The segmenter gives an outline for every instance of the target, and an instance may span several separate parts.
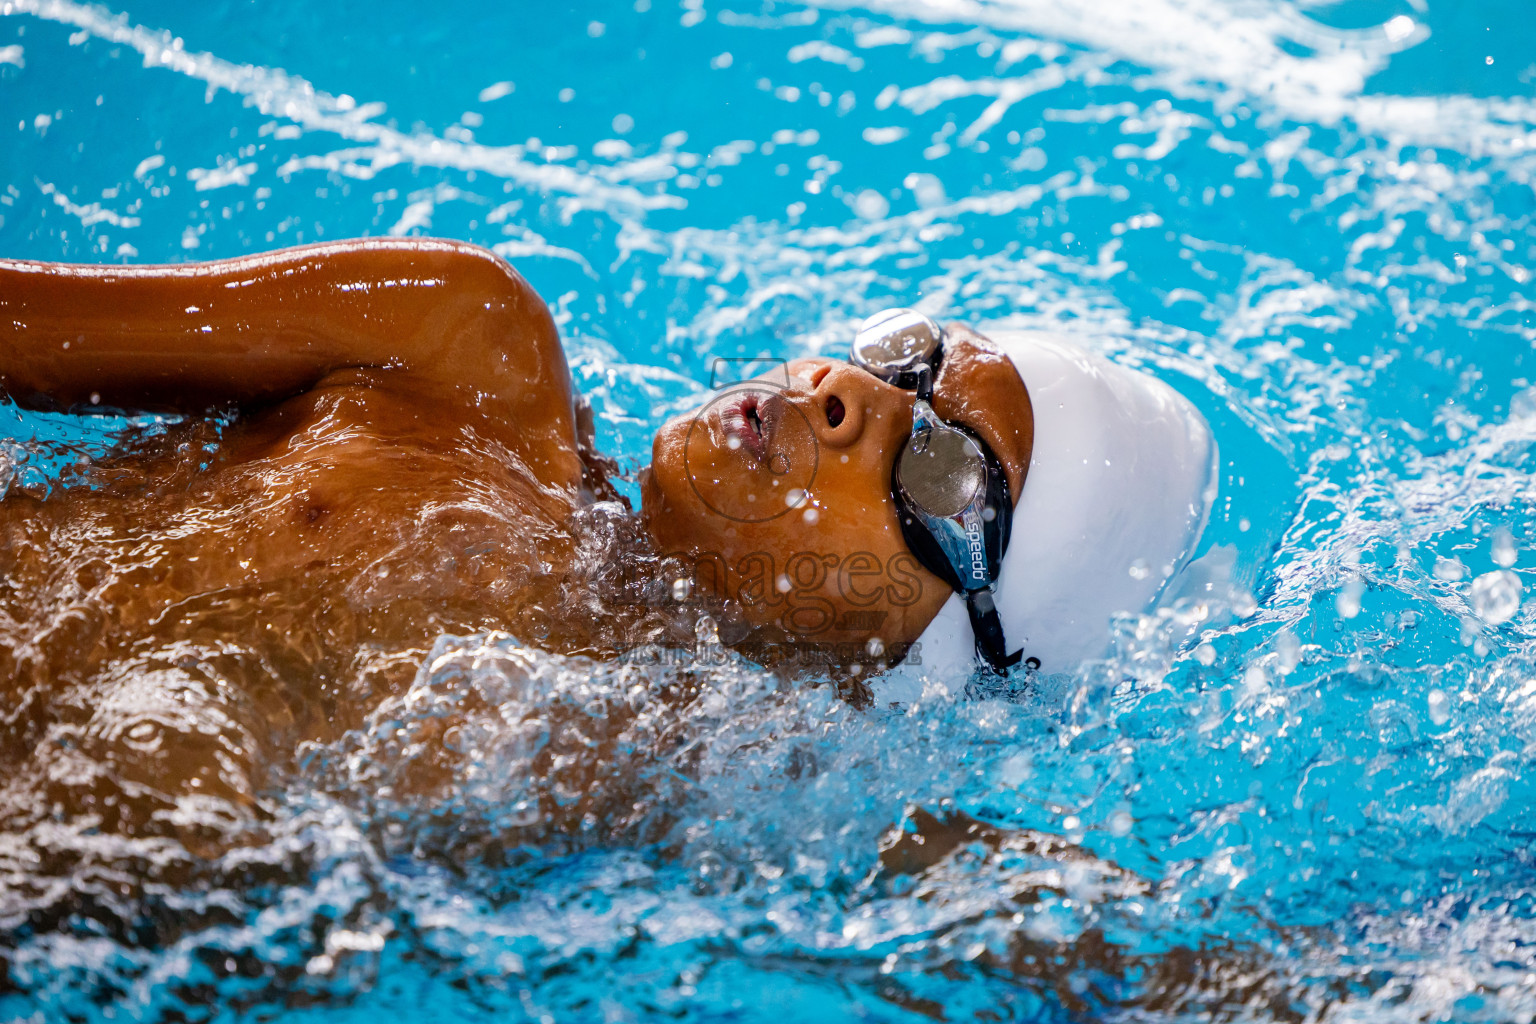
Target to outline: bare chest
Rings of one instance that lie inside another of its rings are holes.
[[[308,618],[336,623],[326,645],[342,648],[363,641],[410,646],[438,632],[515,626],[528,607],[543,604],[572,556],[565,524],[577,499],[571,490],[549,486],[527,463],[527,453],[511,452],[456,424],[403,420],[415,411],[305,395],[307,400],[231,426],[214,449],[173,436],[160,446],[125,454],[104,465],[93,485],[66,488],[41,503],[19,496],[0,504],[0,566],[13,597],[8,617],[19,625],[57,617],[59,607],[84,604],[114,637],[114,646],[170,643],[193,632],[225,632],[237,643],[266,628],[248,609],[274,599],[311,609]]]

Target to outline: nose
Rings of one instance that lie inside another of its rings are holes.
[[[816,366],[804,375],[812,385],[809,415],[819,441],[829,448],[847,448],[858,442],[872,418],[883,418],[893,414],[903,395],[900,391],[857,368],[845,363],[826,362]]]

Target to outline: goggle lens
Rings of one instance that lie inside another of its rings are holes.
[[[1011,504],[1002,470],[972,435],[941,420],[930,407],[934,379],[943,355],[944,331],[934,320],[915,310],[900,308],[880,312],[863,322],[852,345],[851,361],[876,377],[903,389],[915,389],[912,432],[894,464],[893,487],[903,534],[917,560],[964,595],[979,655],[996,671],[1003,672],[1019,661],[1023,650],[1009,654],[991,591],[1009,534]]]
[[[914,387],[913,380],[904,380],[925,366],[936,371],[945,335],[936,321],[917,311],[903,308],[882,311],[864,321],[855,337],[851,358],[853,363],[882,380],[904,387]]]
[[[914,504],[931,516],[947,518],[959,515],[980,497],[985,487],[985,459],[977,444],[961,431],[943,426],[912,435],[897,462],[897,481]]]

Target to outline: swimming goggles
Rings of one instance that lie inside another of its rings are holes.
[[[879,312],[862,323],[852,345],[852,363],[893,386],[915,391],[912,432],[895,460],[891,487],[903,536],[915,559],[965,598],[978,655],[999,674],[1021,661],[1022,650],[1009,655],[993,594],[1000,564],[1008,544],[1013,508],[1007,478],[998,459],[983,439],[965,427],[943,421],[932,409],[934,379],[944,354],[945,333],[938,323],[918,311],[897,307]]]

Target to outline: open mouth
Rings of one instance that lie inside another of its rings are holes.
[[[772,392],[743,391],[723,404],[721,408],[721,422],[725,434],[727,448],[745,450],[754,461],[762,462],[767,459],[770,445],[782,414],[783,398]]]

